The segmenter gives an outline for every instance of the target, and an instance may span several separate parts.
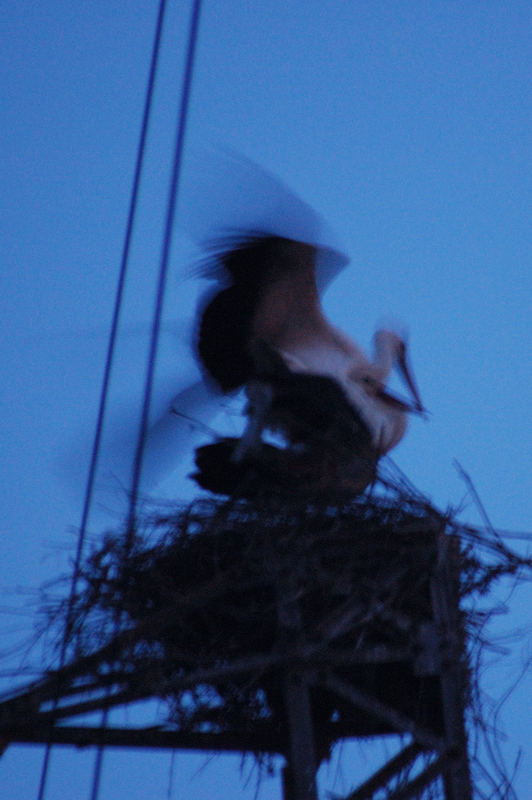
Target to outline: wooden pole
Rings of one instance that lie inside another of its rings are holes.
[[[447,756],[447,762],[443,774],[446,800],[472,800],[472,787],[469,764],[464,714],[465,709],[464,696],[466,678],[460,631],[459,608],[459,543],[457,539],[446,535],[442,531],[438,544],[438,558],[431,584],[431,590],[434,618],[439,630],[441,649],[440,681]]]
[[[288,764],[283,775],[284,800],[318,800],[316,780],[317,763],[314,736],[310,691],[310,675],[307,669],[285,664],[282,682],[285,716],[289,741]],[[295,642],[303,643],[304,636],[301,611],[298,600],[299,595],[297,573],[293,571],[293,560],[290,565],[292,569],[287,569],[273,553],[276,566],[276,596],[280,643],[292,648]]]
[[[304,675],[291,671],[283,678],[283,691],[290,746],[289,760],[284,777],[284,800],[318,800],[316,781],[316,761],[313,726],[311,712],[310,690]]]

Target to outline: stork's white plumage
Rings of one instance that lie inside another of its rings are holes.
[[[408,412],[423,410],[412,374],[406,363],[406,342],[394,331],[380,330],[375,334],[375,358],[371,362],[353,341],[329,323],[322,310],[317,287],[317,264],[324,253],[345,263],[344,257],[313,245],[276,236],[259,235],[226,242],[214,255],[214,264],[218,266],[218,276],[225,272],[225,285],[210,300],[201,313],[198,346],[198,352],[203,365],[224,391],[231,391],[257,377],[252,351],[255,342],[264,342],[278,353],[291,372],[330,377],[342,388],[349,403],[368,428],[374,448],[382,455],[395,446],[406,432]],[[414,400],[411,404],[399,399],[385,389],[386,380],[394,364],[398,366]]]

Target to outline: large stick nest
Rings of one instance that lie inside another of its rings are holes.
[[[341,737],[391,732],[393,727],[369,711],[355,710],[329,691],[319,677],[331,669],[355,687],[438,736],[443,730],[435,647],[430,585],[444,538],[448,546],[448,577],[454,587],[461,658],[466,659],[466,633],[476,629],[477,619],[457,606],[464,597],[485,592],[498,575],[516,571],[522,563],[497,541],[485,544],[491,558],[480,559],[473,529],[460,527],[449,515],[442,515],[419,496],[405,493],[404,486],[395,496],[365,497],[337,506],[324,504],[287,504],[280,495],[260,500],[201,500],[184,507],[154,510],[134,531],[109,534],[84,562],[73,601],[64,611],[75,674],[91,682],[118,686],[118,698],[160,697],[167,702],[168,720],[181,730],[221,732],[235,730],[271,745],[270,749],[287,752],[281,679],[287,669],[313,668],[318,676],[312,692],[320,758],[326,756],[333,742]],[[464,667],[462,691],[465,705],[471,697],[468,670]]]

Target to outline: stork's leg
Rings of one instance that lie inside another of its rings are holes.
[[[231,460],[237,463],[244,460],[246,456],[257,453],[260,449],[262,442],[262,432],[265,426],[266,418],[273,400],[273,390],[270,384],[259,381],[252,381],[246,385],[246,393],[249,401],[246,410],[248,421],[241,439],[233,452]]]

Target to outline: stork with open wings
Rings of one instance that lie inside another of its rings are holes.
[[[356,344],[326,319],[319,298],[327,284],[349,262],[319,214],[273,175],[240,155],[217,153],[189,159],[183,190],[184,202],[179,224],[187,237],[201,247],[207,231],[237,231],[204,247],[206,254],[200,273],[215,283],[199,305],[196,320],[196,355],[207,380],[197,382],[175,395],[166,413],[153,422],[145,441],[144,488],[153,488],[170,473],[191,441],[187,441],[190,419],[204,423],[218,406],[211,385],[227,395],[245,386],[248,397],[248,426],[240,443],[211,445],[196,452],[203,466],[223,448],[230,470],[261,446],[263,429],[280,431],[289,445],[306,448],[310,442],[325,437],[329,445],[375,461],[398,443],[406,431],[408,414],[422,408],[407,359],[405,340],[392,330],[379,330],[375,336],[375,358],[370,361]],[[385,385],[393,365],[397,366],[410,388],[411,402],[394,396]],[[345,459],[340,458],[338,470],[345,472]],[[213,483],[208,478],[204,483],[210,489]]]
[[[323,313],[317,285],[324,285],[322,272],[345,265],[347,259],[335,250],[271,234],[255,234],[221,240],[213,245],[203,272],[218,282],[199,308],[197,352],[206,373],[224,393],[246,386],[249,424],[241,440],[228,450],[228,441],[198,451],[199,482],[207,488],[226,484],[226,476],[220,477],[229,462],[236,463],[265,452],[261,434],[265,428],[282,432],[291,445],[307,444],[315,456],[317,441],[326,434],[329,449],[336,449],[340,465],[355,464],[361,480],[355,483],[362,488],[371,480],[377,460],[396,445],[406,432],[408,413],[424,411],[407,357],[405,340],[392,330],[378,330],[375,335],[375,358],[370,361],[353,341],[330,323]],[[386,379],[395,364],[409,389],[411,401],[401,399],[386,389]],[[219,466],[222,452],[224,467]],[[323,446],[319,456],[323,462]]]
[[[341,387],[347,401],[358,414],[368,429],[373,445],[381,455],[393,448],[406,432],[408,412],[424,410],[406,356],[406,341],[392,330],[378,330],[375,335],[375,357],[371,362],[355,343],[327,320],[321,307],[317,285],[317,276],[320,260],[343,262],[341,255],[310,244],[270,235],[255,235],[222,242],[225,248],[215,250],[206,271],[223,283],[200,311],[198,354],[206,371],[225,393],[246,385],[261,375],[261,359],[257,357],[257,346],[266,345],[279,355],[291,373],[329,377]],[[394,364],[398,367],[410,391],[412,402],[399,399],[386,389],[386,380]]]

